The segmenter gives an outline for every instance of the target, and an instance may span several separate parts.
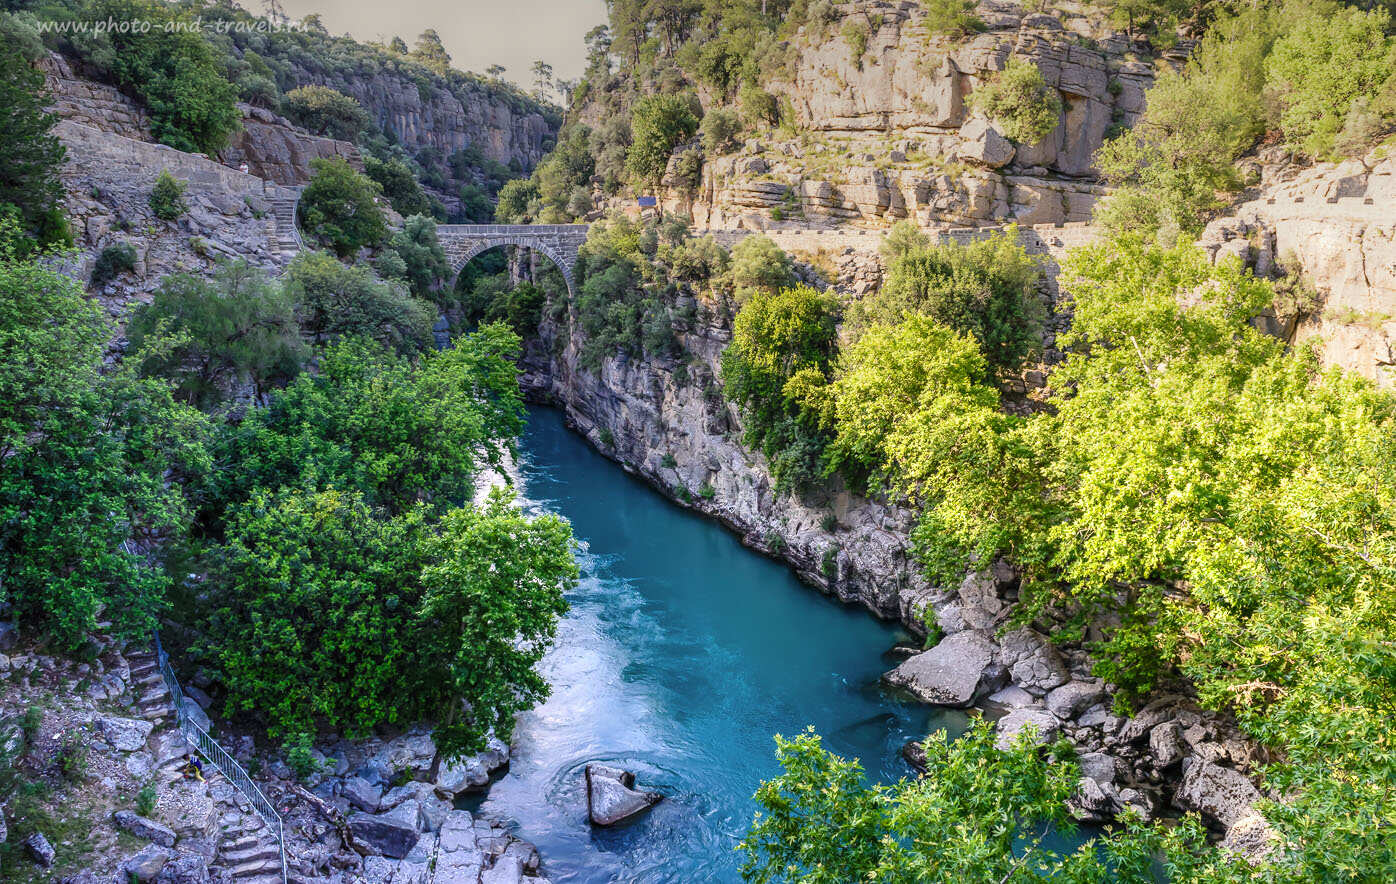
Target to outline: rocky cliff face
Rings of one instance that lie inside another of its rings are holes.
[[[952,38],[929,32],[921,5],[909,0],[860,0],[839,6],[835,22],[803,27],[788,47],[789,68],[767,86],[788,101],[803,132],[797,137],[748,142],[736,155],[710,158],[697,195],[670,193],[669,208],[690,211],[698,227],[757,226],[794,216],[819,223],[884,224],[907,217],[923,225],[1004,223],[1037,224],[1087,220],[1102,190],[1095,177],[1091,159],[1113,126],[1129,126],[1142,110],[1144,93],[1154,78],[1149,49],[1103,27],[1085,13],[1032,14],[1016,3],[986,0],[976,8],[986,30],[970,38]],[[1037,144],[1014,144],[969,108],[968,97],[1007,65],[1012,57],[1036,64],[1064,107],[1058,125]],[[866,34],[866,51],[858,55],[843,32],[848,29]]]
[[[1214,259],[1231,254],[1240,258],[1262,276],[1275,276],[1283,272],[1298,272],[1316,299],[1311,303],[1297,305],[1298,324],[1276,330],[1300,344],[1315,341],[1326,364],[1354,371],[1386,387],[1396,386],[1396,233],[1396,160],[1380,149],[1363,158],[1305,167],[1287,163],[1281,156],[1261,157],[1262,182],[1254,198],[1241,203],[1232,215],[1213,221],[1199,241]]]

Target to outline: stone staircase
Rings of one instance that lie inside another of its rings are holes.
[[[227,884],[278,884],[282,881],[280,848],[274,833],[233,785],[214,766],[205,764],[206,791],[218,811],[217,831],[212,838],[216,851],[209,867],[211,879]],[[139,716],[155,725],[149,741],[154,749],[156,777],[167,787],[183,778],[184,754],[192,750],[179,730],[171,695],[158,667],[156,655],[148,652],[129,652],[126,657],[130,667],[132,693],[135,697]]]
[[[274,220],[276,246],[285,255],[290,256],[300,252],[301,242],[296,223],[296,212],[300,194],[298,190],[281,187],[271,200],[272,212]]]

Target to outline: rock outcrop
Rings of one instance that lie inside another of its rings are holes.
[[[598,826],[608,827],[630,820],[659,803],[663,796],[658,793],[635,790],[635,777],[633,773],[620,768],[595,763],[586,765],[585,772],[589,821]]]

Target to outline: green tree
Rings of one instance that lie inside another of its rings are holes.
[[[214,155],[225,147],[229,137],[240,125],[237,88],[224,77],[220,61],[204,35],[189,27],[188,15],[180,8],[144,0],[94,0],[82,14],[89,21],[149,22],[151,27],[88,32],[74,38],[89,61],[108,72],[121,87],[139,97],[150,111],[152,130],[158,140],[180,150]]]
[[[175,403],[165,382],[137,378],[129,363],[104,372],[101,364],[112,329],[99,304],[85,297],[80,285],[44,265],[16,258],[17,225],[0,220],[0,597],[23,627],[53,638],[61,647],[76,648],[106,620],[119,635],[134,637],[149,629],[163,606],[168,577],[126,542],[178,537],[188,522],[188,509],[179,487],[168,479],[201,474],[207,467],[204,419],[196,412]]]
[[[148,198],[148,204],[153,214],[161,220],[172,221],[183,215],[188,209],[184,196],[188,182],[175,178],[166,170],[162,170]]]
[[[524,413],[517,382],[518,337],[502,326],[485,326],[474,334],[460,337],[450,350],[428,352],[413,363],[361,338],[327,347],[319,360],[319,375],[303,374],[285,389],[273,394],[268,407],[255,409],[219,442],[220,471],[214,476],[214,501],[237,504],[254,488],[335,488],[359,492],[370,505],[401,515],[424,503],[438,512],[470,500],[479,469],[502,467],[523,427]]]
[[[286,293],[295,306],[297,317],[305,333],[316,341],[358,336],[370,337],[401,352],[414,352],[430,348],[433,343],[432,330],[434,311],[425,303],[410,296],[400,286],[377,280],[365,265],[346,266],[324,252],[304,252],[296,257],[288,268],[285,281]]]
[[[281,110],[290,120],[314,134],[346,141],[356,141],[359,133],[370,125],[370,117],[357,100],[334,89],[324,86],[312,84],[299,87],[286,93],[281,104]]]
[[[761,884],[778,881],[806,884],[865,881],[911,884],[930,881],[1064,882],[1153,881],[1155,856],[1162,856],[1174,881],[1232,880],[1219,853],[1207,849],[1204,831],[1195,816],[1172,828],[1128,822],[1068,854],[1050,847],[1045,837],[1055,829],[1073,828],[1064,803],[1076,790],[1079,774],[1070,745],[1061,742],[1048,748],[1044,759],[1029,739],[1021,738],[1005,751],[996,747],[992,726],[978,720],[960,739],[950,740],[942,730],[925,740],[926,775],[887,786],[865,786],[860,765],[829,753],[812,731],[790,740],[775,737],[782,775],[761,785],[755,796],[760,809],[743,843],[743,879]]]
[[[837,304],[830,295],[803,286],[771,292],[755,288],[736,317],[731,344],[722,356],[721,371],[725,396],[742,408],[745,444],[765,453],[779,489],[798,489],[812,484],[820,474],[820,461],[827,440],[820,431],[818,413],[808,408],[811,391],[827,382],[836,349]]]
[[[1130,34],[1139,33],[1162,34],[1172,29],[1189,10],[1189,3],[1185,0],[1093,0],[1106,10],[1112,23],[1126,27]]]
[[[415,215],[431,215],[433,210],[432,202],[424,190],[414,169],[401,157],[391,156],[384,160],[371,155],[364,155],[364,173],[378,185],[394,210],[404,217]]]
[[[889,248],[902,253],[891,255],[882,289],[855,303],[850,312],[850,327],[855,335],[873,323],[894,324],[907,315],[925,314],[941,324],[975,336],[992,371],[1014,371],[1041,348],[1042,305],[1037,289],[1043,275],[1038,261],[1018,243],[1016,231],[1012,230],[964,245],[954,243],[932,246],[889,238]]]
[[[228,711],[254,711],[266,716],[272,733],[288,739],[323,725],[360,736],[380,725],[432,721],[437,744],[447,757],[481,751],[490,732],[508,740],[516,715],[547,695],[548,684],[534,671],[567,607],[563,594],[577,578],[567,523],[553,514],[527,519],[498,492],[484,506],[450,510],[437,522],[428,521],[422,508],[382,518],[355,491],[286,491],[275,495],[260,490],[233,511],[203,627],[202,651],[220,671],[228,690]]]
[[[71,239],[60,209],[62,190],[58,175],[65,155],[63,145],[49,132],[57,118],[44,110],[47,100],[43,90],[44,77],[22,52],[18,43],[0,39],[0,128],[5,134],[0,140],[0,216],[13,215],[21,221],[22,228],[36,240],[39,247],[68,244]]]
[[[415,60],[439,74],[444,75],[450,70],[451,57],[446,51],[438,33],[433,29],[427,29],[418,37],[411,56]]]
[[[332,249],[340,258],[348,258],[362,248],[380,246],[389,234],[383,213],[375,202],[380,190],[377,184],[354,169],[342,158],[312,159],[313,176],[302,195],[299,205],[300,223],[312,236]]]
[[[1356,101],[1374,98],[1382,86],[1396,77],[1396,42],[1387,34],[1392,19],[1386,8],[1364,11],[1340,4],[1327,2],[1309,6],[1277,41],[1265,65],[1268,93],[1279,106],[1279,124],[1287,139],[1315,158],[1329,158],[1333,153],[1335,141]]]
[[[1055,88],[1047,84],[1039,68],[1034,63],[1015,57],[1010,58],[1006,67],[986,83],[971,93],[969,100],[971,107],[994,121],[1008,138],[1024,144],[1036,144],[1057,127],[1062,111],[1062,104]]]
[[[631,115],[631,142],[627,157],[627,169],[636,180],[646,183],[656,183],[662,177],[673,149],[679,144],[693,137],[700,123],[692,108],[692,99],[679,95],[650,95],[635,101]]]
[[[390,248],[400,256],[406,267],[406,281],[411,292],[415,297],[440,303],[447,293],[444,284],[452,272],[438,239],[435,220],[423,215],[414,215],[405,219],[403,227],[394,233],[389,242]]]
[[[770,292],[793,285],[795,281],[792,259],[770,238],[763,235],[744,237],[733,249],[730,273],[733,286],[740,300],[748,290],[758,289]]]
[[[175,382],[178,398],[205,408],[227,395],[238,382],[249,379],[257,395],[294,377],[310,353],[301,338],[291,299],[259,270],[241,260],[220,265],[212,280],[181,273],[164,278],[151,303],[138,309],[127,327],[127,335],[136,353],[143,350],[145,342],[172,333],[179,344],[149,355],[141,364],[141,371],[148,376],[161,376]]]

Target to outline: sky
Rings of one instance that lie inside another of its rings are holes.
[[[577,79],[585,68],[584,33],[606,20],[605,0],[280,0],[287,15],[295,20],[315,12],[332,33],[385,42],[396,34],[412,46],[417,35],[429,28],[436,28],[456,68],[482,73],[492,64],[501,64],[508,70],[503,77],[529,89],[533,86],[532,64],[540,59],[553,65],[556,78]],[[263,12],[263,0],[238,0],[243,7],[259,14]]]

